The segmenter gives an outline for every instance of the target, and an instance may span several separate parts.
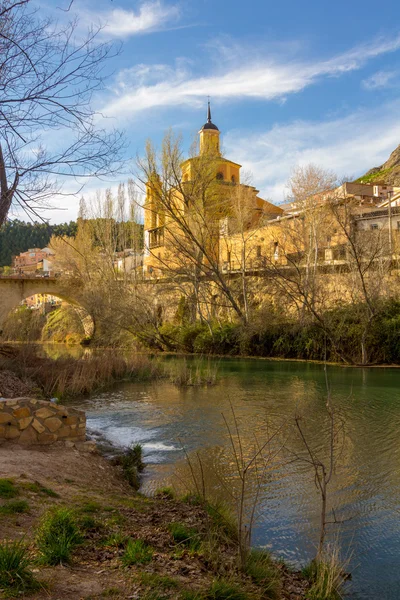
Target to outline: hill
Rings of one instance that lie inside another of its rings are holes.
[[[378,167],[375,167],[371,169],[364,175],[356,180],[359,183],[364,183],[383,182],[390,185],[400,186],[400,144],[391,154],[387,161]]]

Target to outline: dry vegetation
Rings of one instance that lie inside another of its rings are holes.
[[[81,359],[76,359],[71,357],[54,359],[37,355],[37,349],[33,346],[25,345],[20,347],[4,346],[0,347],[0,372],[8,371],[19,377],[22,382],[30,391],[30,395],[39,393],[47,398],[54,397],[58,398],[82,395],[97,391],[114,383],[121,380],[142,381],[160,376],[162,372],[157,363],[146,356],[138,354],[133,354],[129,357],[125,357],[112,351],[105,350],[97,354],[89,353]]]

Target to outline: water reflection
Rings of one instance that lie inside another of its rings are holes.
[[[115,443],[122,445],[137,441],[143,444],[149,465],[144,483],[144,491],[149,492],[172,483],[184,486],[189,474],[182,450],[182,444],[191,456],[200,451],[210,485],[225,492],[222,481],[233,476],[234,469],[229,449],[230,442],[223,417],[223,413],[232,427],[230,402],[234,408],[243,437],[245,454],[250,455],[255,438],[265,439],[267,421],[269,430],[291,420],[296,410],[300,409],[306,417],[305,426],[314,448],[324,456],[327,425],[325,407],[326,388],[323,368],[313,364],[241,360],[220,361],[222,380],[216,387],[180,389],[167,383],[147,384],[122,384],[112,391],[78,403],[88,411],[88,423]],[[370,600],[380,597],[391,600],[400,598],[400,571],[398,567],[400,544],[399,504],[400,492],[399,438],[400,414],[400,371],[393,369],[351,369],[329,368],[333,402],[346,422],[344,442],[331,488],[331,506],[335,506],[337,517],[346,521],[340,526],[343,545],[353,548],[353,583],[348,597]],[[259,518],[255,530],[254,543],[265,546],[295,563],[304,562],[314,554],[318,531],[319,501],[312,474],[304,463],[287,461],[287,453],[281,452],[276,458],[273,470],[263,484]],[[285,429],[279,439],[279,444],[284,439],[296,453],[302,451],[301,442]]]

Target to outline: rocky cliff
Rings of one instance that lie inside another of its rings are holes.
[[[378,167],[375,167],[371,169],[364,175],[356,181],[362,183],[383,182],[386,184],[400,186],[400,144],[391,154],[387,161]]]

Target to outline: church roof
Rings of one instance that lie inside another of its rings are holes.
[[[202,130],[214,130],[219,131],[218,127],[213,123],[212,124],[211,116],[210,101],[208,101],[207,120],[207,121],[203,126],[201,129]]]

